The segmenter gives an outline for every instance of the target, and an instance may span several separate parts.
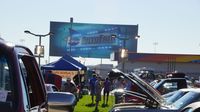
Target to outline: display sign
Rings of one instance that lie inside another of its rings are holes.
[[[85,72],[83,70],[79,71],[71,71],[57,70],[51,70],[51,73],[54,74],[61,76],[63,78],[68,78],[68,77],[72,78],[76,75],[78,74],[83,75]]]
[[[110,54],[124,47],[130,52],[137,52],[137,39],[134,37],[138,35],[138,25],[123,25],[101,24],[96,24],[80,23],[58,22],[50,22],[50,32],[54,32],[54,35],[51,35],[50,40],[50,56],[62,56],[66,54],[68,54],[74,57],[79,57],[79,56],[83,57],[100,58],[110,58]],[[112,35],[116,35],[114,39]]]

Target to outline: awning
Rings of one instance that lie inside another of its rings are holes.
[[[45,70],[45,72],[49,71],[54,74],[56,74],[62,77],[72,77],[78,74],[85,74],[85,70],[87,70],[87,67],[82,64],[70,56],[68,55],[66,55],[64,56],[58,60],[48,64],[42,66],[41,69]]]
[[[81,70],[87,70],[87,67],[76,60],[72,57],[68,55],[66,55],[62,57],[64,60],[67,60],[72,63],[81,68]]]
[[[73,70],[74,71],[81,70],[81,68],[74,64],[63,58],[61,58],[57,61],[53,62],[46,65],[43,65],[41,68],[45,70],[70,70],[68,71]]]

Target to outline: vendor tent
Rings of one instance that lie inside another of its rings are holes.
[[[70,56],[68,55],[66,55],[64,56],[57,61],[50,63],[46,65],[44,65],[40,68],[47,70],[87,70],[87,67],[82,64]]]
[[[68,55],[66,55],[62,57],[63,59],[67,60],[72,63],[81,68],[81,70],[87,70],[87,67],[76,60],[72,57]]]
[[[62,57],[63,58],[61,58],[57,61],[50,63],[46,65],[43,65],[41,68],[45,70],[66,70],[70,71],[71,70],[76,70],[74,71],[78,70],[82,69],[81,68],[67,60]]]
[[[46,74],[47,72],[51,71],[51,73],[58,75],[62,77],[71,77],[71,78],[78,74],[85,74],[85,72],[87,69],[87,67],[80,63],[76,60],[70,56],[68,55],[66,55],[64,56],[58,60],[56,61],[42,66],[41,69],[45,71],[42,71]]]

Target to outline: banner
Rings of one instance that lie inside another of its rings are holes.
[[[79,73],[77,72],[79,72],[80,75],[84,75],[84,71],[70,71],[58,70],[51,70],[51,73],[54,74],[61,76],[63,78],[72,78]]]
[[[101,24],[97,24],[79,23],[57,22],[50,22],[50,31],[55,34],[50,36],[50,56],[62,56],[66,54],[68,54],[74,57],[79,57],[79,56],[83,57],[100,58],[110,58],[110,53],[118,51],[125,46],[127,50],[131,52],[137,52],[137,39],[134,37],[138,35],[138,25],[123,25]]]

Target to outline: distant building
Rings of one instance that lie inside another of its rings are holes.
[[[125,61],[124,67],[124,71],[127,72],[133,72],[134,69],[139,68],[145,67],[150,68],[156,73],[164,73],[177,71],[186,73],[188,75],[197,79],[199,78],[200,74],[200,55],[182,54],[162,54],[144,53],[129,53],[128,56],[128,60]],[[119,63],[117,67],[118,69],[122,69],[122,62],[120,62],[120,59],[118,54],[116,55],[115,53],[115,61],[119,60]]]

